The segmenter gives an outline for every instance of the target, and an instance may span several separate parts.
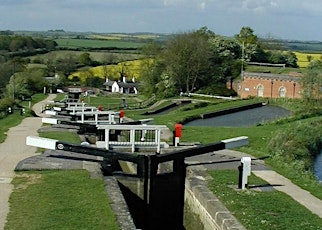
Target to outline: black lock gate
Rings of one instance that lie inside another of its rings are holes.
[[[57,141],[56,144],[56,149],[103,157],[102,168],[103,175],[112,175],[116,176],[123,191],[126,191],[130,198],[126,199],[130,207],[136,207],[130,209],[132,215],[137,228],[145,229],[183,229],[184,199],[186,169],[185,158],[220,150],[244,145],[248,144],[248,137],[240,137],[206,145],[171,152],[162,154],[148,154],[144,155],[138,154],[109,151],[88,146],[78,145]],[[121,168],[120,162],[133,163],[136,173],[124,172]],[[131,187],[129,181],[135,182],[136,188]]]

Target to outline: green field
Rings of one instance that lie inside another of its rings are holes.
[[[54,40],[58,43],[58,48],[72,48],[87,49],[85,48],[91,49],[95,49],[99,48],[106,49],[136,49],[140,48],[145,45],[144,44],[144,43],[135,42],[131,41],[113,40],[105,40],[85,39],[81,39],[62,38]]]

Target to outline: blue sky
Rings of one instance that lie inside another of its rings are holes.
[[[309,40],[315,40],[322,41],[322,0],[316,0],[199,0],[0,0],[0,30],[32,30],[39,31],[55,29],[63,29],[67,31],[91,32],[128,32],[180,33],[198,29],[205,26],[217,34],[231,36],[238,33],[243,26],[248,26],[252,28],[255,34],[261,37],[269,37],[286,39]]]

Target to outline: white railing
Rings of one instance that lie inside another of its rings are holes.
[[[101,123],[108,124],[115,124],[115,116],[119,114],[119,112],[111,111],[80,111],[73,114],[79,116],[80,116],[80,120],[77,120],[77,122],[82,123],[88,123],[97,124]],[[102,116],[105,117],[107,116],[109,118],[106,120],[100,119]]]
[[[104,148],[108,150],[112,148],[131,148],[132,153],[138,148],[156,148],[156,152],[160,154],[161,147],[168,147],[167,143],[161,143],[161,131],[167,129],[167,126],[163,125],[97,125],[97,129],[105,130],[105,141],[96,141],[96,146],[100,148]],[[111,131],[119,131],[121,136],[114,140],[110,140]]]

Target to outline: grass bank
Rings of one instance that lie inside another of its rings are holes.
[[[88,172],[84,170],[76,170],[60,171],[56,171],[35,171],[18,173],[13,181],[14,189],[10,197],[10,212],[7,218],[8,221],[5,227],[6,230],[15,229],[112,229],[119,229],[114,214],[110,208],[108,200],[102,179],[91,179]]]

